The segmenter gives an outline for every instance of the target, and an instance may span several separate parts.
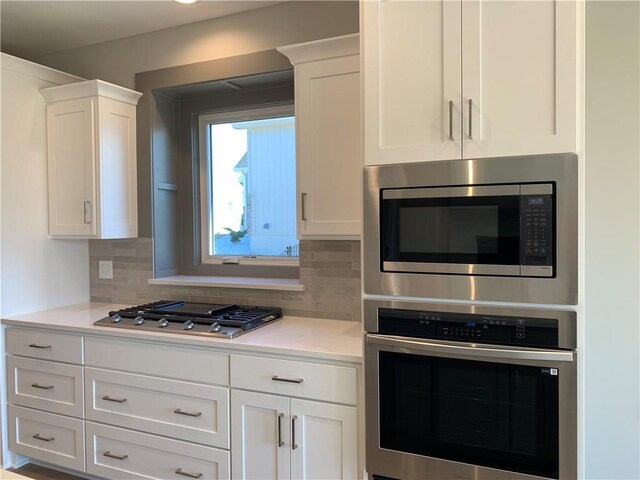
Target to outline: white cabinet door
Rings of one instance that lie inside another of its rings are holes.
[[[365,165],[371,165],[461,158],[461,153],[461,24],[460,19],[461,3],[444,0],[381,0],[362,2],[363,45]]]
[[[136,151],[136,106],[107,98],[99,98],[99,144],[100,152],[99,173],[101,207],[98,212],[101,228],[101,238],[129,238],[137,236],[137,174]]]
[[[240,480],[251,479],[261,480],[266,479],[289,479],[290,472],[289,399],[284,397],[233,390],[231,394],[232,439],[232,478]]]
[[[49,191],[49,234],[54,235],[79,235],[94,236],[97,231],[95,219],[96,195],[95,175],[96,167],[95,111],[97,107],[95,100],[91,98],[80,98],[47,106],[47,143]]]
[[[360,143],[360,90],[359,55],[343,57],[300,64],[295,66],[297,139],[298,188],[300,201],[299,224],[299,238],[360,238],[362,166]]]
[[[576,135],[577,63],[577,3],[572,1],[552,0],[526,1],[499,1],[478,0],[462,2],[463,131],[464,141],[463,148],[464,158],[472,158],[577,151]]]
[[[357,449],[357,415],[355,407],[350,407],[295,399],[291,399],[291,422],[292,426],[291,455],[291,475],[292,479],[316,480],[329,479],[337,480],[358,478],[357,465],[358,454]]]

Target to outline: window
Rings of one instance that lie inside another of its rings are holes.
[[[201,233],[202,263],[227,263],[290,264],[298,262],[298,243],[296,231],[295,119],[292,105],[210,114],[200,116],[200,149]]]

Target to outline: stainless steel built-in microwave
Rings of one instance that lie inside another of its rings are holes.
[[[364,265],[364,293],[434,298],[573,304],[577,303],[577,155],[564,154],[435,162],[369,167],[365,168]]]

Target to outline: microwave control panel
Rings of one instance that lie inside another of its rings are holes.
[[[539,348],[558,348],[558,321],[554,319],[473,314],[395,309],[378,309],[378,333],[383,334],[432,339],[480,343],[509,345]]]
[[[522,185],[521,204],[521,266],[532,266],[549,267],[550,273],[553,266],[554,240],[553,236],[554,214],[552,188],[552,184],[539,184],[535,185]]]

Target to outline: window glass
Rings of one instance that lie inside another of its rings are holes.
[[[208,256],[265,256],[298,257],[298,243],[296,232],[295,126],[294,116],[285,116],[241,121],[209,122],[206,129],[209,166],[209,196],[203,225],[208,232],[207,239]]]

